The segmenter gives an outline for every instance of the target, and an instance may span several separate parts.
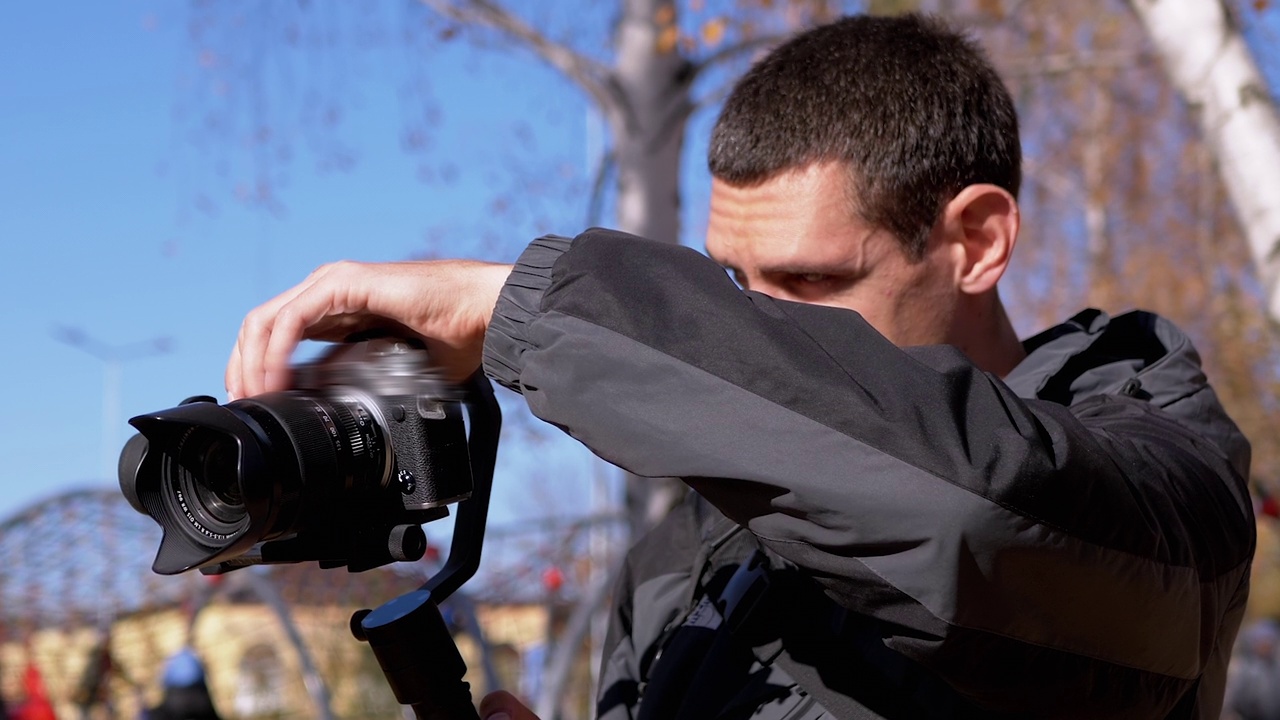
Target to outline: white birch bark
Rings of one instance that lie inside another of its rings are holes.
[[[1156,47],[1175,86],[1196,111],[1207,144],[1215,158],[1229,196],[1247,240],[1264,291],[1267,312],[1272,321],[1280,321],[1280,121],[1262,75],[1237,25],[1221,0],[1129,0]]]

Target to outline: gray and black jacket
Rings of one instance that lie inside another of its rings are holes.
[[[736,288],[720,267],[694,250],[593,229],[574,239],[542,237],[524,252],[503,289],[485,341],[485,372],[524,396],[535,415],[564,429],[604,459],[641,476],[681,477],[697,494],[632,551],[619,586],[603,664],[598,711],[601,717],[888,717],[1217,718],[1228,659],[1247,596],[1255,527],[1246,486],[1250,448],[1209,387],[1189,340],[1164,319],[1140,311],[1113,318],[1091,310],[1026,342],[1028,357],[1004,380],[978,370],[952,346],[897,348],[848,310],[782,301]],[[770,571],[766,597],[732,623],[706,612],[756,546]]]

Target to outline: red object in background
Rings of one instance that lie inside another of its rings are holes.
[[[553,565],[544,570],[542,576],[542,581],[544,586],[548,591],[553,593],[559,591],[563,585],[564,580],[564,576],[562,572],[558,567]]]
[[[1280,501],[1273,497],[1265,497],[1261,499],[1260,508],[1260,514],[1274,518],[1280,518]]]
[[[24,688],[26,692],[26,699],[10,712],[11,720],[56,720],[56,716],[53,706],[48,697],[40,670],[33,664],[28,664],[23,677]]]

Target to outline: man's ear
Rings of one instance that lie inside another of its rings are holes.
[[[1015,199],[1007,190],[991,184],[975,184],[963,188],[943,209],[943,225],[947,230],[948,240],[955,242],[958,251],[957,286],[963,292],[975,295],[984,293],[994,288],[1007,267],[1016,243],[1020,222],[1019,208]]]

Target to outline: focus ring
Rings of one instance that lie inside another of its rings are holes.
[[[354,460],[360,461],[369,455],[369,450],[356,419],[354,415],[345,403],[336,403],[331,406],[333,413],[333,419],[337,424],[340,434],[346,437],[348,451]]]
[[[271,400],[271,411],[277,418],[294,444],[304,493],[312,480],[331,474],[338,461],[341,433],[336,419],[331,416],[328,410],[313,400],[293,397],[281,394]]]

